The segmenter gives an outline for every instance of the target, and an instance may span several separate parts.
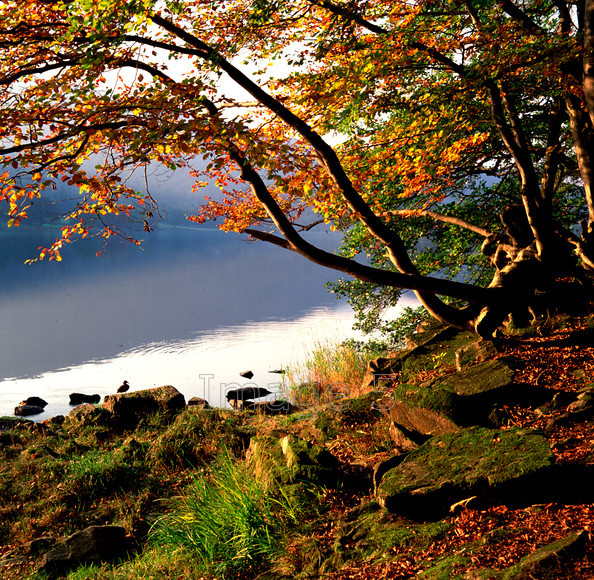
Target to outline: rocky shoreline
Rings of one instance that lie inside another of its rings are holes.
[[[164,508],[164,500],[182,491],[196,469],[209,469],[224,446],[262,486],[277,485],[287,497],[308,495],[311,509],[286,533],[284,553],[260,566],[253,578],[374,578],[381,568],[388,577],[491,579],[594,577],[594,562],[591,536],[594,517],[594,339],[593,320],[576,320],[558,319],[555,325],[519,340],[514,334],[492,341],[437,325],[419,329],[403,352],[370,362],[367,376],[356,393],[329,389],[314,408],[264,403],[239,411],[211,409],[203,399],[190,406],[173,386],[109,395],[102,404],[83,403],[66,416],[41,423],[5,418],[0,421],[0,449],[5,467],[0,483],[0,537],[3,542],[0,566],[12,578],[63,576],[81,563],[106,562],[105,566],[124,566],[144,552],[152,524]]]

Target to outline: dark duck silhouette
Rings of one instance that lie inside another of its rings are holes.
[[[129,390],[130,387],[127,380],[124,380],[123,383],[117,390],[118,393],[123,393]]]

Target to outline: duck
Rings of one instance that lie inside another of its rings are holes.
[[[129,390],[130,386],[127,380],[124,380],[123,383],[117,390],[118,393],[123,393]]]

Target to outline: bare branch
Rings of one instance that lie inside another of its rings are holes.
[[[415,216],[428,217],[432,219],[459,226],[474,232],[482,236],[487,237],[492,236],[491,232],[479,226],[477,226],[461,218],[452,216],[448,216],[429,210],[391,210],[388,214],[400,216],[408,216],[410,215]]]
[[[530,33],[536,35],[545,35],[546,31],[544,30],[536,23],[522,10],[510,0],[499,0],[499,4],[504,11],[513,19],[520,24]]]

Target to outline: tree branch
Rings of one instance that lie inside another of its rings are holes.
[[[322,0],[318,2],[313,0],[310,2],[314,5],[322,7],[335,14],[353,22],[368,30],[377,34],[386,34],[390,31],[382,27],[372,23],[365,19],[350,8],[338,6],[327,0]]]
[[[61,142],[69,138],[84,132],[95,131],[101,131],[107,129],[117,129],[130,125],[126,120],[121,122],[99,123],[87,125],[79,125],[68,131],[59,134],[53,137],[34,142],[30,142],[16,146],[0,148],[0,155],[6,155],[34,149]]]
[[[425,293],[448,295],[482,305],[497,302],[500,298],[494,289],[478,288],[472,285],[441,279],[417,275],[411,275],[380,269],[362,264],[354,260],[333,254],[312,245],[301,238],[297,245],[282,237],[266,232],[248,227],[244,232],[254,238],[300,254],[309,260],[322,266],[342,272],[362,281]],[[459,322],[467,322],[467,317],[459,316]]]
[[[487,237],[492,236],[491,232],[479,226],[477,226],[461,218],[452,216],[448,216],[429,210],[390,210],[389,214],[401,216],[405,216],[410,215],[415,216],[427,217],[450,224],[459,226],[474,232],[482,236]]]
[[[415,275],[418,271],[412,262],[402,241],[398,234],[386,226],[371,209],[356,190],[344,170],[335,151],[325,140],[304,121],[293,113],[279,101],[266,92],[215,50],[205,43],[159,15],[153,15],[152,19],[154,23],[198,49],[201,57],[211,62],[226,73],[240,86],[305,139],[312,147],[321,163],[342,193],[344,199],[351,210],[358,215],[368,231],[385,245],[393,262],[400,271]]]
[[[544,35],[547,33],[523,11],[510,0],[499,0],[498,3],[503,10],[514,20],[522,25],[530,34],[537,35]]]

